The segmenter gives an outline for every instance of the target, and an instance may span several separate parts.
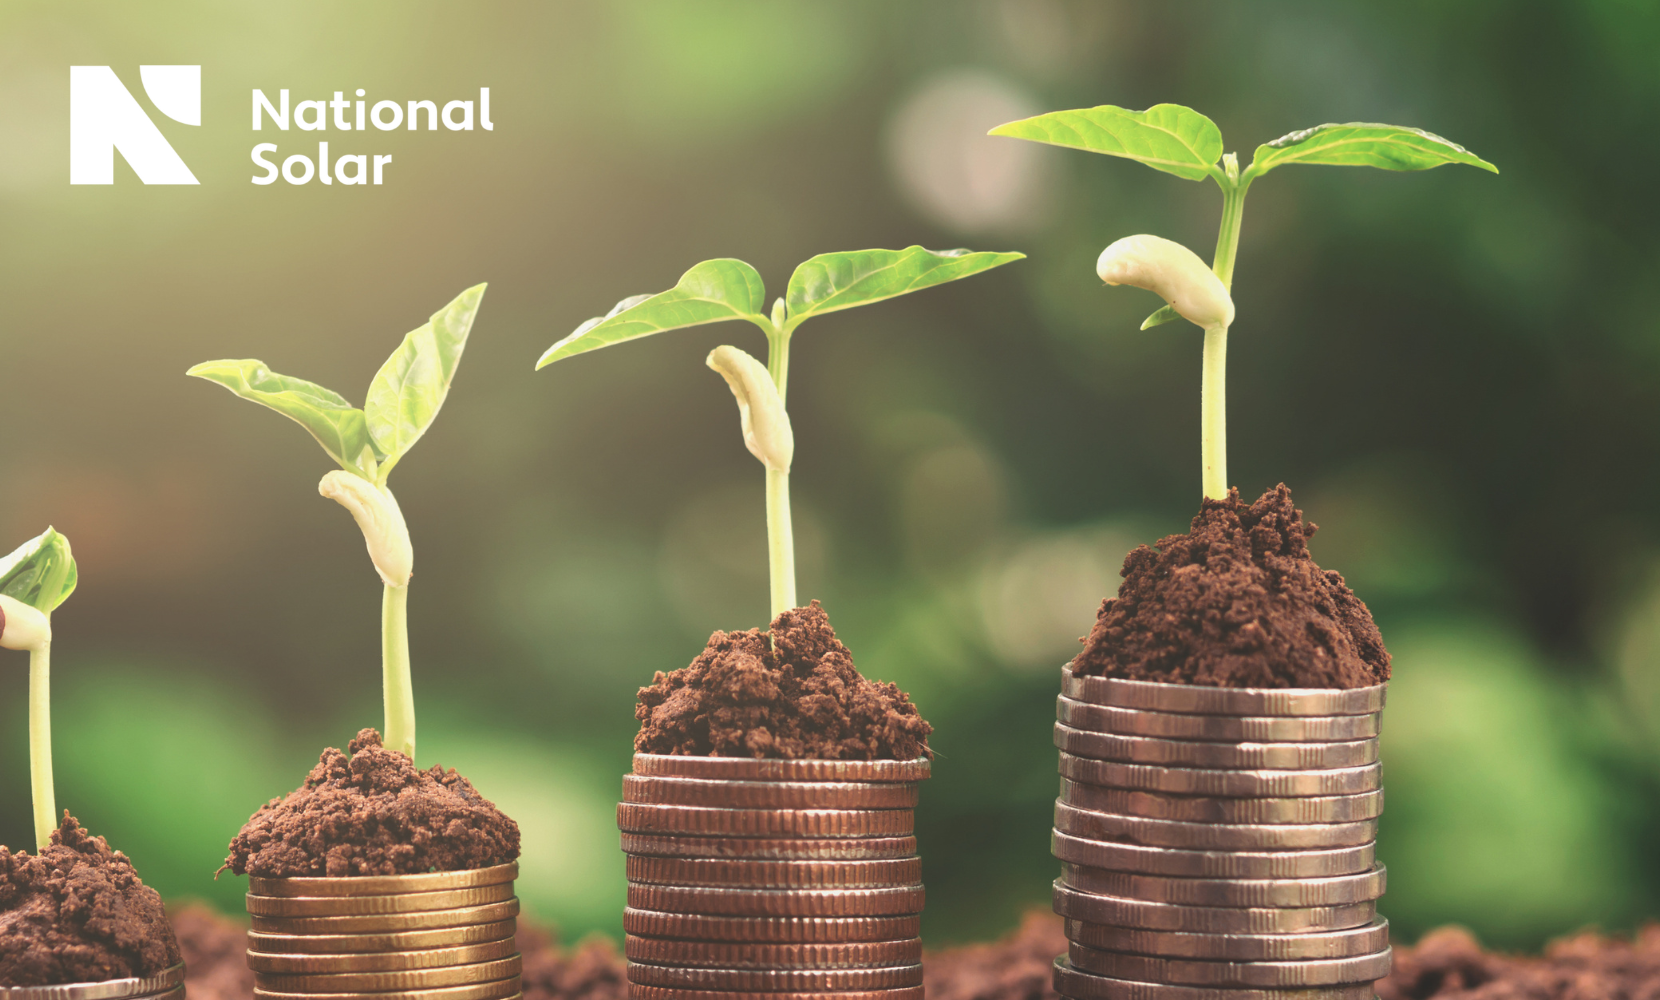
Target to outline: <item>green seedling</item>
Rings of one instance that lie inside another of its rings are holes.
[[[486,286],[481,284],[468,289],[406,337],[371,380],[364,408],[353,407],[343,396],[310,382],[274,373],[263,362],[251,359],[211,361],[191,367],[186,374],[216,382],[239,396],[277,411],[302,425],[342,468],[324,474],[318,492],[348,508],[362,531],[372,561],[383,582],[382,622],[384,745],[415,758],[415,720],[407,625],[408,584],[412,575],[413,551],[404,517],[387,484],[387,476],[433,422],[448,393]]]
[[[0,648],[29,651],[29,735],[32,801],[37,848],[44,849],[58,826],[52,764],[50,698],[51,613],[74,591],[79,577],[68,539],[49,526],[44,533],[18,547],[0,562]]]
[[[1225,396],[1226,335],[1233,319],[1231,288],[1245,196],[1254,180],[1279,166],[1293,164],[1364,166],[1396,171],[1423,170],[1447,164],[1467,164],[1497,173],[1497,167],[1442,137],[1414,128],[1372,123],[1327,124],[1294,132],[1256,148],[1251,163],[1241,172],[1236,153],[1225,153],[1221,131],[1208,117],[1181,105],[1161,104],[1140,112],[1109,105],[1050,113],[1001,125],[989,133],[1126,158],[1190,181],[1214,180],[1224,194],[1219,236],[1210,268],[1182,246],[1151,236],[1130,237],[1110,245],[1098,260],[1098,274],[1108,284],[1128,284],[1157,292],[1168,302],[1142,323],[1143,331],[1182,316],[1205,330],[1202,384],[1202,479],[1204,496],[1223,500],[1227,494]]]
[[[913,246],[900,250],[870,250],[823,254],[801,263],[792,274],[785,292],[766,313],[764,287],[757,270],[741,260],[723,258],[704,261],[687,270],[672,290],[622,299],[607,315],[588,320],[542,354],[536,369],[578,354],[662,332],[728,320],[744,320],[760,328],[769,343],[767,365],[733,346],[720,346],[708,356],[708,364],[725,378],[738,402],[745,446],[766,466],[766,500],[772,617],[796,606],[793,534],[789,498],[789,471],[793,456],[793,436],[786,408],[790,340],[797,327],[813,317],[902,295],[973,275],[1025,257],[1019,253],[933,251]]]

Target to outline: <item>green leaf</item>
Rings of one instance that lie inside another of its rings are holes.
[[[371,381],[364,410],[368,433],[383,460],[378,470],[378,481],[382,483],[392,468],[430,426],[446,398],[486,286],[481,284],[468,289],[431,317],[427,323],[408,334]]]
[[[1293,133],[1256,148],[1250,170],[1257,175],[1284,164],[1296,163],[1371,167],[1399,171],[1425,170],[1447,164],[1465,164],[1498,173],[1497,167],[1440,136],[1419,129],[1376,123],[1323,124]]]
[[[78,572],[67,538],[49,526],[42,534],[26,542],[0,561],[0,592],[48,614],[55,610],[75,589],[78,581]]]
[[[268,407],[296,421],[306,428],[336,462],[349,471],[372,480],[377,456],[367,429],[364,412],[352,406],[340,395],[311,382],[274,373],[263,362],[254,359],[208,361],[193,367],[185,374],[221,384],[238,396]]]
[[[1173,305],[1167,304],[1148,316],[1143,322],[1139,329],[1144,331],[1172,321],[1180,317]]]
[[[1007,136],[1133,159],[1156,169],[1193,181],[1207,178],[1223,152],[1223,139],[1217,126],[1207,117],[1191,109],[1175,104],[1160,104],[1140,112],[1109,105],[1086,109],[1054,112],[1000,125],[988,134]]]
[[[810,317],[890,298],[970,276],[1025,257],[1024,253],[974,252],[967,250],[932,251],[916,245],[900,250],[879,249],[822,254],[801,263],[792,274],[785,297],[791,330]]]
[[[753,267],[738,259],[720,258],[701,262],[684,273],[673,289],[653,295],[640,295],[622,299],[607,315],[590,319],[547,350],[535,365],[538,370],[558,360],[622,342],[680,328],[734,319],[746,320],[770,332],[771,324],[764,314],[764,290],[762,280]]]

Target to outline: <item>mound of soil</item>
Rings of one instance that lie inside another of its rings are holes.
[[[1369,611],[1335,572],[1322,570],[1310,556],[1306,541],[1318,530],[1293,505],[1290,491],[1283,483],[1248,506],[1233,489],[1225,501],[1205,499],[1187,534],[1163,537],[1155,549],[1141,545],[1126,557],[1118,596],[1104,601],[1083,649],[1070,665],[1075,674],[1221,687],[1302,688],[1353,688],[1375,685],[1390,678],[1390,659]]]
[[[1052,988],[1052,965],[1054,958],[1068,950],[1061,919],[1048,911],[1034,910],[1027,913],[1016,931],[994,942],[971,945],[929,953],[924,960],[925,995],[930,1000],[1055,1000],[1058,996]]]
[[[929,753],[926,741],[932,728],[895,684],[869,681],[858,672],[846,647],[837,640],[824,609],[815,600],[810,606],[783,612],[771,623],[770,631],[714,632],[705,649],[688,667],[668,673],[657,672],[652,685],[640,689],[635,714],[642,724],[634,744],[638,753],[800,759],[912,759]]]
[[[206,904],[192,903],[172,908],[173,924],[186,967],[186,990],[189,1000],[252,1000],[255,981],[246,961],[247,939],[247,923],[222,916]]]
[[[377,730],[364,728],[348,745],[348,754],[333,748],[326,749],[300,789],[260,807],[231,842],[224,867],[238,874],[270,877],[387,875],[474,869],[507,863],[519,856],[520,836],[517,824],[480,795],[467,779],[438,765],[426,771],[416,769],[409,755],[386,749]]]
[[[1413,948],[1396,950],[1392,975],[1376,985],[1380,1000],[1626,1000],[1653,1000],[1660,997],[1660,924],[1648,924],[1630,940],[1588,931],[1552,942],[1541,957],[1506,956],[1483,951],[1475,938],[1462,928],[1445,928],[1428,934]]]
[[[0,848],[0,986],[33,986],[91,982],[155,975],[180,962],[180,949],[158,893],[141,882],[125,854],[111,850],[104,838],[90,836],[66,810],[60,827],[52,834],[50,844],[36,856]]]

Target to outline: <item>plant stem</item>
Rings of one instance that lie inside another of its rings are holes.
[[[771,615],[775,619],[783,612],[796,607],[795,558],[788,471],[766,470],[766,515],[768,535]],[[788,378],[790,331],[776,327],[769,335],[768,370],[776,386],[781,404],[785,401]]]
[[[43,850],[49,845],[51,832],[58,826],[57,822],[52,760],[50,705],[50,641],[30,651],[29,686],[29,723],[31,782],[37,849]]]
[[[384,587],[382,616],[383,684],[385,720],[383,746],[404,753],[413,760],[415,753],[415,719],[407,624],[408,586],[396,587],[388,585]]]
[[[1217,500],[1226,500],[1228,490],[1226,434],[1226,372],[1227,326],[1205,330],[1201,393],[1201,451],[1203,496]],[[1252,179],[1249,174],[1242,180],[1239,175],[1236,161],[1231,154],[1225,158],[1226,168],[1216,179],[1224,194],[1224,205],[1212,270],[1230,291],[1242,221],[1244,199]]]

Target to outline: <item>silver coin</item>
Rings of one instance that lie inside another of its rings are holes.
[[[1093,839],[1189,849],[1223,849],[1266,850],[1323,848],[1360,845],[1375,840],[1377,823],[1373,820],[1342,824],[1291,824],[1253,825],[1182,822],[1123,815],[1079,806],[1069,801],[1067,782],[1063,780],[1062,794],[1057,803],[1056,826],[1068,833]],[[1059,809],[1063,806],[1070,810],[1066,824],[1062,823]]]
[[[1343,930],[1286,934],[1205,934],[1152,931],[1066,919],[1065,934],[1069,940],[1097,949],[1178,958],[1233,961],[1279,961],[1351,957],[1375,953],[1388,947],[1388,922],[1380,918],[1362,926]]]
[[[1207,879],[1284,879],[1319,878],[1362,873],[1375,864],[1375,845],[1303,851],[1200,851],[1121,844],[1080,838],[1055,830],[1051,836],[1052,853],[1058,860],[1084,866],[1153,875]]]
[[[1089,703],[1060,695],[1057,699],[1057,720],[1076,729],[1182,740],[1217,742],[1338,742],[1379,736],[1381,714],[1295,717],[1188,715]]]
[[[1367,715],[1383,710],[1387,684],[1355,689],[1236,689],[1094,677],[1080,677],[1062,667],[1062,693],[1073,699],[1098,704],[1184,714],[1239,716],[1310,716]]]
[[[1381,816],[1384,801],[1382,789],[1345,796],[1278,798],[1174,797],[1151,792],[1104,787],[1087,781],[1095,762],[1061,754],[1062,798],[1076,807],[1123,815],[1184,822],[1259,825],[1297,824],[1303,825],[1360,822]]]
[[[1069,887],[1088,893],[1184,905],[1230,907],[1303,907],[1336,906],[1379,899],[1385,893],[1386,871],[1382,865],[1358,874],[1324,878],[1268,879],[1211,879],[1150,876],[1063,863],[1061,881]]]
[[[1064,955],[1055,959],[1052,985],[1058,994],[1071,1000],[1376,1000],[1372,982],[1334,987],[1293,989],[1262,989],[1210,988],[1130,981],[1101,976],[1074,968]]]
[[[132,977],[95,982],[34,986],[0,987],[0,998],[7,1000],[122,1000],[172,992],[184,983],[185,971],[183,964],[177,964],[151,977]]]
[[[1345,958],[1251,962],[1203,961],[1146,956],[1098,950],[1070,942],[1067,956],[1074,968],[1113,978],[1195,986],[1278,988],[1320,987],[1373,982],[1388,976],[1391,966],[1391,952],[1388,948],[1372,954]]]
[[[1056,722],[1053,729],[1053,741],[1058,748],[1074,755],[1094,759],[1184,767],[1247,770],[1319,770],[1360,766],[1378,761],[1378,738],[1326,743],[1232,743],[1188,741],[1087,731]]]
[[[1362,926],[1376,919],[1376,903],[1369,902],[1330,907],[1274,908],[1193,907],[1079,892],[1056,880],[1052,891],[1053,909],[1061,916],[1086,923],[1107,924],[1137,929],[1205,934],[1289,934],[1316,931],[1335,931]]]
[[[1090,784],[1179,795],[1236,798],[1316,797],[1346,795],[1376,790],[1381,787],[1381,765],[1376,763],[1355,767],[1320,770],[1223,770],[1169,767],[1087,759],[1063,751],[1060,755],[1060,772],[1063,776]]]

